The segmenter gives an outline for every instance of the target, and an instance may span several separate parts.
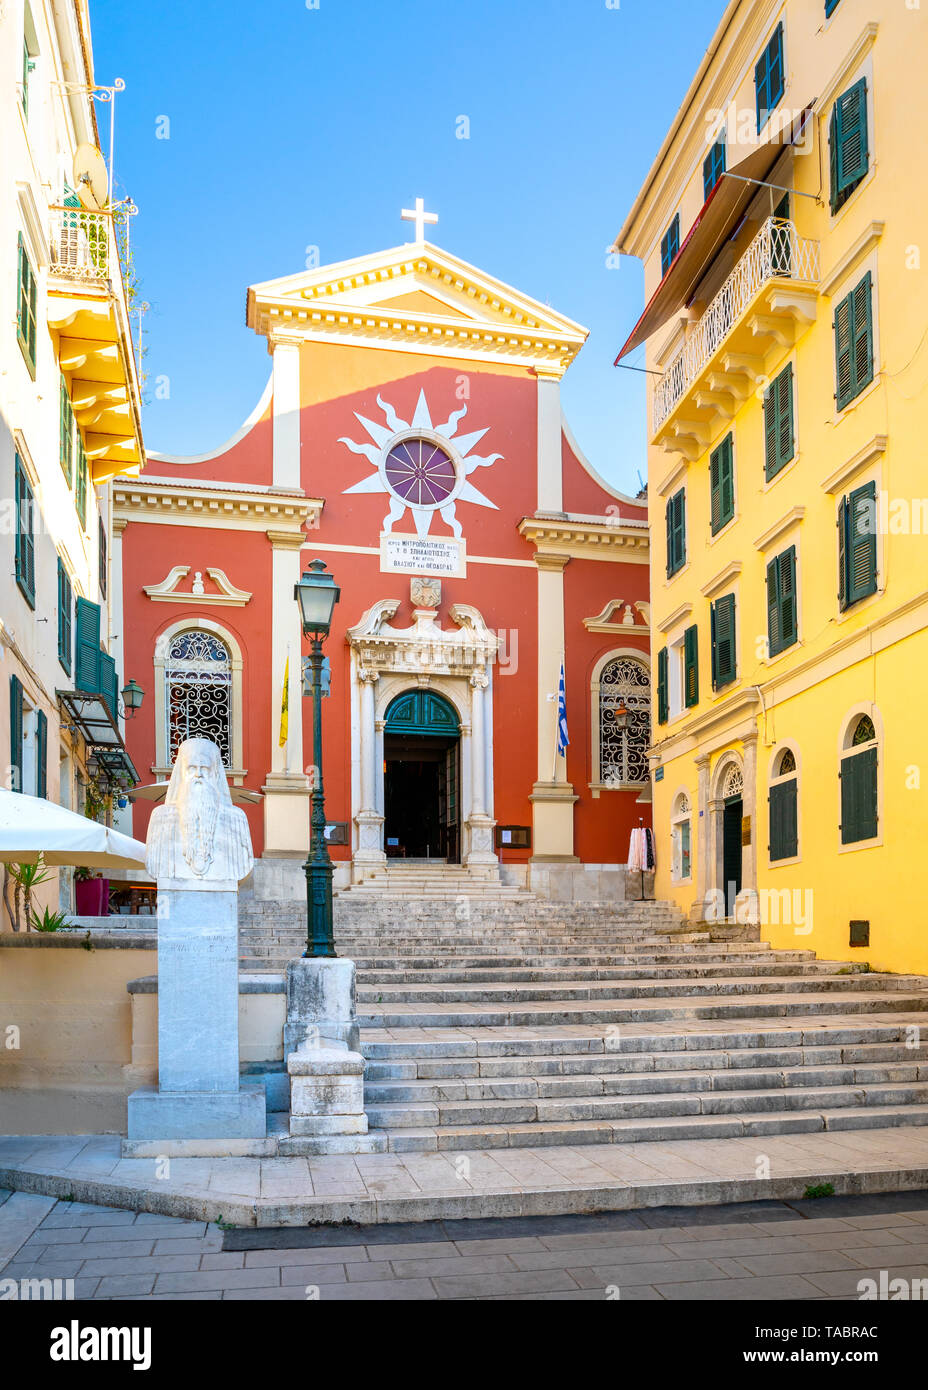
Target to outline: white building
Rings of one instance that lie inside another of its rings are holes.
[[[87,211],[75,195],[75,154],[81,146],[100,146],[96,112],[102,111],[108,140],[109,112],[104,88],[95,90],[87,0],[8,0],[0,9],[0,410],[0,761],[5,786],[107,817],[106,797],[129,771],[122,743],[117,691],[125,679],[120,641],[121,577],[113,571],[111,477],[135,471],[143,460],[139,386],[126,291],[117,248],[113,210]]]

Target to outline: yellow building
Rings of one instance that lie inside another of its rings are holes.
[[[926,815],[928,725],[922,708],[928,669],[928,480],[922,448],[928,393],[928,287],[921,267],[928,197],[918,166],[928,111],[924,69],[928,23],[916,0],[887,6],[871,0],[732,0],[614,247],[644,261],[646,310],[620,355],[647,343],[652,625],[656,690],[651,761],[658,856],[657,895],[672,898],[696,917],[760,921],[765,940],[844,959],[857,946],[877,970],[928,972],[928,919],[920,870]]]

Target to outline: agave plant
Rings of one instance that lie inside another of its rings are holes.
[[[65,927],[69,924],[67,915],[60,911],[53,911],[46,907],[41,917],[34,909],[31,915],[32,928],[38,932],[56,932],[60,927]]]
[[[32,906],[32,893],[35,888],[49,879],[52,871],[46,867],[40,854],[35,863],[5,865],[4,892],[5,901],[14,931],[18,932],[23,929],[23,921],[27,931],[35,916]],[[12,908],[10,904],[10,887],[12,883]]]

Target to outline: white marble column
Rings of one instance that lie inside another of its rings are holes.
[[[271,334],[269,341],[273,356],[273,486],[295,490],[301,489],[300,396],[300,337]]]
[[[470,813],[468,817],[469,845],[466,861],[468,865],[496,865],[498,859],[492,848],[493,820],[486,812],[486,746],[485,693],[489,683],[488,675],[482,669],[469,676],[471,692],[470,775]]]
[[[375,670],[361,668],[357,675],[360,699],[359,733],[360,793],[361,806],[355,818],[358,829],[358,846],[353,860],[358,866],[385,863],[385,853],[382,846],[382,833],[383,817],[378,810],[376,775],[377,760],[376,691],[379,675]]]

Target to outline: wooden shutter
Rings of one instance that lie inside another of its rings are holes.
[[[842,408],[855,396],[852,351],[854,327],[853,322],[854,293],[845,297],[836,308],[834,322],[836,374],[836,398],[838,409]]]
[[[70,488],[72,483],[73,463],[73,414],[64,377],[62,376],[60,382],[60,445],[59,450],[61,467]]]
[[[794,545],[777,557],[778,565],[779,619],[781,649],[787,648],[797,640],[797,627],[796,552]]]
[[[99,689],[108,704],[115,721],[118,716],[118,703],[117,699],[118,683],[115,661],[111,655],[101,650],[99,654]]]
[[[100,606],[82,597],[76,599],[76,628],[75,683],[78,689],[97,693],[101,691],[100,678]]]
[[[834,194],[833,203],[843,193],[848,193],[863,177],[868,167],[868,148],[866,80],[862,79],[836,99],[833,111],[834,130],[833,189]]]
[[[85,447],[78,431],[77,433],[76,452],[77,460],[76,464],[77,470],[75,489],[75,504],[82,527],[86,527],[86,513],[88,482],[88,462]]]
[[[869,271],[859,283],[853,293],[853,369],[855,390],[853,394],[857,394],[873,379],[872,283],[872,278]]]
[[[667,555],[667,572],[668,578],[681,567],[685,560],[685,489],[681,490],[669,499],[666,505]]]
[[[17,581],[31,607],[35,608],[35,508],[33,495],[20,457],[15,455],[16,542],[15,555],[15,568]]]
[[[715,602],[711,609],[713,629],[712,633],[713,655],[713,679],[715,687],[719,688],[732,681],[735,676],[735,595],[727,594]]]
[[[842,761],[840,772],[841,784],[841,841],[845,844],[876,838],[878,827],[877,804],[877,748],[873,746],[846,757]]]
[[[23,696],[21,683],[16,675],[11,675],[9,688],[10,694],[10,766],[11,770],[10,789],[15,792],[22,792],[23,736]]]
[[[733,518],[734,512],[733,446],[731,433],[725,438],[710,455],[711,529],[714,535]]]
[[[63,667],[70,675],[72,663],[72,588],[68,574],[62,561],[59,556],[58,563],[58,656]]]
[[[781,650],[779,572],[778,556],[766,565],[767,605],[768,647],[769,655],[775,655]]]
[[[768,794],[770,838],[768,852],[771,861],[793,858],[798,852],[797,779],[793,779],[771,785]]]
[[[846,603],[851,604],[876,591],[877,559],[877,545],[876,484],[872,481],[852,491],[847,501],[846,576]]]
[[[698,665],[698,629],[695,624],[686,629],[684,636],[684,703],[687,708],[697,705],[699,700]]]
[[[36,795],[43,798],[47,797],[47,717],[43,710],[37,710],[36,739]]]
[[[666,647],[658,652],[658,722],[662,724],[667,722],[669,715],[668,684],[668,652]]]
[[[847,561],[849,542],[849,507],[847,497],[843,497],[839,502],[837,527],[838,535],[838,566],[839,584],[838,593],[839,605],[842,610],[848,605]]]
[[[769,93],[769,79],[768,56],[766,49],[755,66],[755,81],[757,126],[759,131],[764,123],[770,106]]]
[[[794,456],[793,368],[791,362],[772,382],[765,393],[763,401],[765,443],[765,475],[768,480],[777,474]]]

